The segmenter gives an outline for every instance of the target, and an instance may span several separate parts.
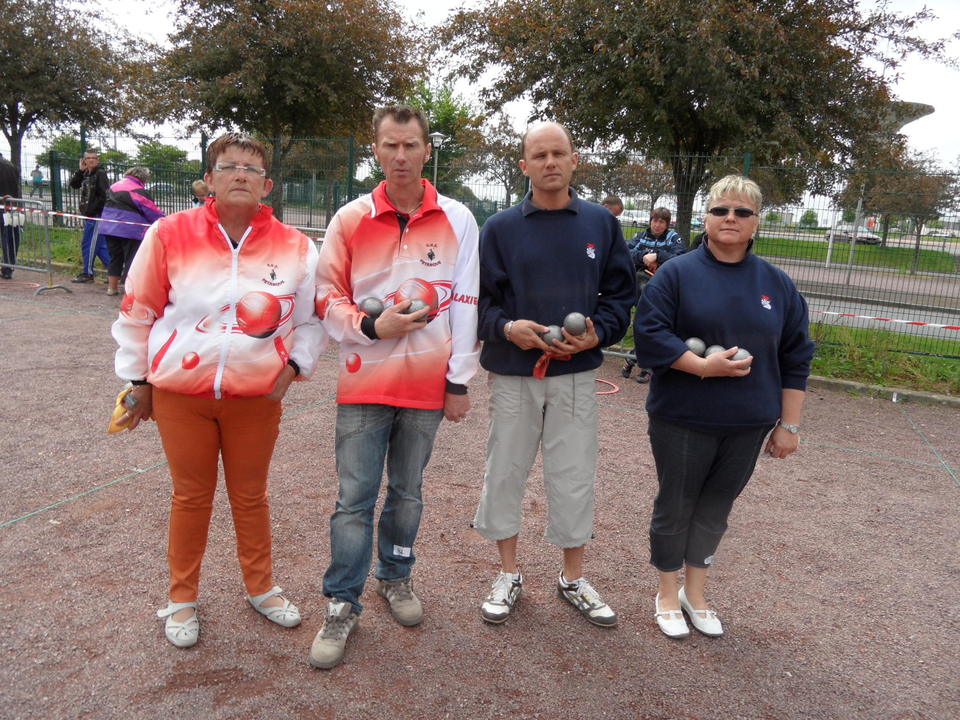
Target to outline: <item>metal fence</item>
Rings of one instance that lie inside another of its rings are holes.
[[[805,168],[756,166],[750,155],[722,158],[648,158],[612,153],[582,154],[574,182],[582,196],[597,201],[610,192],[620,195],[628,209],[621,218],[626,239],[644,228],[652,206],[679,208],[673,169],[678,165],[706,168],[703,182],[687,195],[693,198],[691,236],[702,230],[706,186],[715,178],[728,172],[747,172],[760,184],[766,201],[754,252],[786,270],[809,302],[814,334],[829,338],[841,327],[855,334],[868,330],[883,331],[883,342],[892,350],[960,359],[960,293],[960,217],[954,215],[958,178],[947,174],[845,173]],[[274,168],[274,190],[267,202],[276,206],[282,197],[284,221],[305,229],[310,236],[319,238],[334,212],[345,203],[371,189],[381,178],[368,149],[349,139],[302,139],[291,144],[281,168]],[[432,179],[436,172],[438,190],[465,203],[481,225],[493,214],[516,202],[526,190],[526,179],[480,153],[448,157],[441,146],[423,172]],[[200,176],[195,161],[188,167],[153,167],[150,188],[159,206],[169,213],[192,206],[191,182]],[[75,210],[78,196],[66,185],[77,158],[62,158],[50,174],[54,209]],[[120,178],[127,165],[106,165],[111,182]],[[629,335],[621,349],[630,348]]]
[[[8,205],[3,208],[3,222],[0,231],[0,242],[2,242],[2,265],[5,272],[21,271],[45,274],[47,284],[38,288],[35,294],[57,289],[71,292],[66,286],[54,284],[50,230],[51,217],[46,211],[44,201],[31,199],[11,198]]]

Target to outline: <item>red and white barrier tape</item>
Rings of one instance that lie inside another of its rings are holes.
[[[960,325],[950,325],[909,320],[854,314],[811,309],[810,312],[843,317],[866,319],[917,326],[924,326],[952,330],[960,330]]]
[[[86,220],[102,221],[102,218],[84,216],[79,214],[62,212],[44,209],[40,208],[24,207],[12,205],[3,205],[3,211],[23,212],[48,215]],[[142,223],[129,221],[109,220],[106,222],[144,227],[149,227],[150,223]]]

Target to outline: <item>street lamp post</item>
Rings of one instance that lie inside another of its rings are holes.
[[[429,134],[431,140],[434,159],[433,180],[433,184],[435,188],[437,184],[438,162],[439,149],[448,137],[444,134],[438,131],[435,131]]]

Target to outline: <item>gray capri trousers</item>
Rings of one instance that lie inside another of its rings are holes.
[[[528,474],[541,446],[548,520],[545,532],[545,541],[562,548],[580,547],[591,540],[594,514],[594,490],[596,474],[598,405],[595,388],[595,370],[538,379],[530,376],[506,376],[489,373],[490,419],[484,484],[474,522],[475,530],[489,540],[503,540],[518,534],[521,529],[523,500]]]

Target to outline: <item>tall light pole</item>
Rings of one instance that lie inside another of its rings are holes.
[[[431,140],[434,159],[433,180],[433,184],[435,188],[437,184],[438,162],[439,149],[448,137],[444,134],[438,131],[435,131],[429,134]]]

